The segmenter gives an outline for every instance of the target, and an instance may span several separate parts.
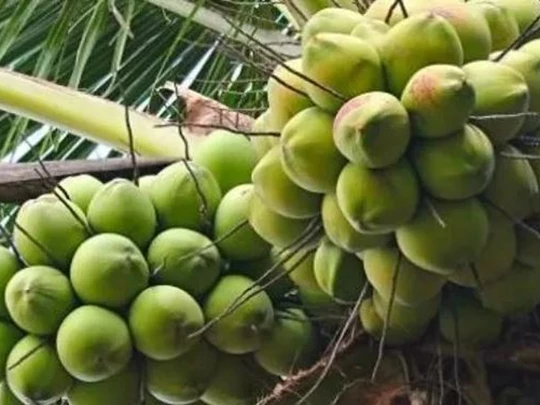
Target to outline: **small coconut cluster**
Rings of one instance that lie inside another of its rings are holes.
[[[252,175],[255,193],[249,222],[264,239],[281,248],[290,248],[320,218],[325,232],[321,242],[302,246],[312,254],[311,277],[292,277],[303,293],[322,291],[341,304],[357,300],[367,279],[371,293],[360,305],[359,316],[365,331],[389,344],[400,345],[420,339],[436,319],[443,338],[476,346],[498,340],[505,316],[529,313],[540,301],[540,234],[530,226],[540,211],[538,137],[540,129],[540,42],[525,31],[540,12],[540,3],[534,1],[471,0],[403,1],[407,16],[393,0],[376,0],[363,16],[347,9],[329,8],[316,13],[302,28],[302,57],[277,66],[268,82],[268,109],[257,119],[253,130],[260,134],[274,130],[280,137],[254,136],[253,141],[261,158]],[[518,50],[512,45],[523,41]]]
[[[196,153],[193,161],[183,161],[170,165],[154,176],[141,177],[137,183],[124,179],[114,179],[105,184],[88,174],[63,179],[54,190],[22,205],[16,215],[12,249],[0,247],[0,291],[5,299],[0,300],[0,377],[2,398],[10,398],[10,404],[50,404],[64,397],[72,405],[170,404],[251,405],[275,384],[277,378],[310,364],[318,354],[318,331],[304,310],[284,297],[294,287],[287,276],[263,289],[256,282],[270,267],[285,272],[277,251],[253,231],[247,220],[254,187],[250,183],[251,172],[257,161],[255,151],[247,138],[216,130]]]

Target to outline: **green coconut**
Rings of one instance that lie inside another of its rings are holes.
[[[435,318],[439,310],[441,302],[442,294],[438,294],[426,301],[413,307],[405,305],[402,305],[395,301],[391,302],[386,300],[379,294],[375,291],[372,296],[374,309],[378,316],[384,321],[388,316],[390,305],[392,305],[389,320],[389,325],[396,329],[416,333],[425,332],[430,321]]]
[[[360,232],[375,234],[385,234],[393,231],[410,220],[416,211],[420,193],[417,179],[411,164],[403,157],[396,164],[377,170],[372,170],[361,165],[350,163],[344,168],[339,177],[336,189],[337,200],[340,209],[353,228]]]
[[[249,222],[250,207],[254,192],[254,186],[251,184],[244,184],[235,187],[226,194],[220,203],[216,212],[213,232],[214,240],[218,241],[217,246],[221,253],[226,257],[233,260],[250,260],[265,256],[269,252],[271,248],[270,244],[261,237],[252,227]]]
[[[366,277],[362,261],[356,256],[343,250],[332,243],[329,239],[325,238],[318,247],[315,254],[313,265],[315,278],[319,287],[338,302],[354,302],[359,296],[366,282]]]
[[[540,41],[539,39],[535,39],[524,44],[523,46],[519,47],[519,51],[526,52],[531,54],[537,56],[540,54]]]
[[[29,265],[50,265],[64,270],[68,269],[72,258],[76,250],[83,241],[89,237],[88,226],[83,212],[74,204],[66,199],[61,200],[52,194],[46,194],[35,199],[25,202],[18,211],[15,221],[16,226],[13,232],[14,243],[22,258]]]
[[[459,38],[463,51],[463,59],[464,63],[476,60],[482,60],[487,58],[492,49],[492,43],[491,34],[488,23],[482,14],[476,9],[461,1],[455,1],[451,2],[427,2],[417,3],[410,8],[411,15],[428,12],[441,16],[453,26]]]
[[[505,316],[522,315],[530,313],[540,302],[540,291],[537,289],[540,282],[540,270],[531,268],[515,261],[511,270],[501,277],[494,281],[483,286],[478,290],[478,294],[483,306]]]
[[[378,315],[374,307],[372,297],[363,301],[360,307],[359,312],[360,321],[364,330],[377,340],[381,340],[385,329],[385,320]],[[414,329],[415,328],[407,329],[399,328],[389,324],[386,328],[385,345],[398,346],[416,341],[422,336],[425,331],[424,328]]]
[[[539,186],[533,170],[528,160],[521,158],[522,152],[516,148],[510,145],[506,145],[498,150],[496,161],[495,170],[491,181],[483,193],[483,197],[487,200],[489,204],[494,206],[507,216],[517,221],[521,220],[529,216],[537,210],[537,203],[539,191]]]
[[[394,7],[395,0],[373,0],[366,11],[365,16],[375,20],[384,21],[388,20],[389,25],[394,25],[407,17],[403,12],[400,6]],[[430,3],[441,4],[445,4],[460,1],[462,0],[402,0],[402,4],[407,12],[412,9],[415,5],[430,4]]]
[[[515,231],[517,242],[517,250],[515,259],[519,263],[536,269],[540,269],[540,233],[532,228],[519,225],[515,225]]]
[[[185,353],[172,359],[165,361],[158,361],[150,359],[146,359],[146,386],[151,395],[167,404],[190,404],[199,399],[209,386],[217,371],[218,357],[218,353],[211,345],[201,340],[198,344]]]
[[[276,125],[273,112],[269,109],[267,109],[253,121],[251,129],[252,135],[249,136],[250,141],[255,151],[258,160],[260,160],[270,149],[279,144],[279,134],[282,128]],[[263,133],[276,133],[276,136],[268,135],[263,135]]]
[[[478,199],[474,198],[465,199],[460,201],[448,201],[424,198],[413,219],[396,231],[396,238],[400,249],[406,258],[419,267],[446,276],[467,265],[478,258],[488,239],[489,225],[486,211]]]
[[[421,181],[424,190],[432,196],[437,198],[449,200],[462,200],[479,194],[485,190],[492,178],[495,168],[495,152],[489,138],[477,127],[467,124],[459,131],[450,136],[438,139],[426,139],[414,144],[411,153],[411,160]]]
[[[19,340],[23,338],[24,333],[14,325],[10,323],[6,322],[0,321],[0,381],[3,381],[5,379],[6,369],[6,364],[9,354],[15,345]],[[4,404],[0,400],[0,404]]]
[[[439,314],[439,330],[444,339],[453,343],[459,343],[461,347],[466,346],[472,347],[481,346],[496,342],[499,338],[502,330],[503,318],[501,315],[489,309],[484,308],[479,300],[478,301],[470,291],[460,289],[459,291],[453,290],[442,302]]]
[[[138,186],[142,192],[151,198],[151,188],[153,187],[153,183],[156,177],[156,175],[145,175],[147,176],[143,176],[138,179]]]
[[[372,45],[376,50],[380,47],[384,41],[384,35],[390,30],[390,26],[387,24],[385,22],[373,19],[365,19],[365,20],[355,25],[354,29],[350,33],[350,35],[354,36],[366,41]]]
[[[540,15],[540,3],[535,0],[491,0],[496,4],[505,8],[509,10],[516,20],[518,24],[520,33],[523,33],[533,22],[538,15]]]
[[[5,405],[24,405],[12,392],[9,387],[7,383],[8,382],[2,381],[4,382],[0,382],[0,404]]]
[[[207,169],[192,162],[183,161],[172,164],[160,171],[154,180],[151,190],[152,201],[156,210],[159,224],[162,229],[181,227],[197,230],[204,230],[209,227],[222,196],[219,184],[211,172]]]
[[[274,321],[274,312],[271,301],[265,291],[252,290],[257,287],[251,279],[237,274],[231,274],[222,277],[206,297],[203,305],[203,309],[206,321],[214,324],[205,333],[206,339],[221,351],[232,354],[242,354],[252,352],[260,348],[263,336],[271,329]],[[239,304],[234,310],[230,309],[235,301]],[[239,302],[241,295],[246,297],[245,301]],[[227,311],[229,315],[222,315]]]
[[[133,353],[132,340],[127,324],[118,314],[106,309],[91,305],[85,305],[74,310],[65,318],[60,327],[56,339],[56,348],[60,361],[67,371],[78,380],[91,383],[105,380],[117,374],[128,365]]]
[[[65,197],[75,204],[85,213],[86,213],[91,200],[103,185],[101,181],[91,175],[85,174],[67,177],[61,180],[55,189],[55,192]],[[67,196],[63,193],[67,193]]]
[[[121,235],[106,233],[92,237],[79,247],[73,259],[70,270],[70,276],[73,287],[78,296],[84,303],[93,304],[114,308],[121,308],[129,304],[133,298],[149,284],[149,269],[144,257],[141,252],[132,241]]]
[[[302,42],[303,48],[316,35],[322,33],[328,33],[349,34],[356,25],[367,20],[366,18],[359,13],[354,11],[333,7],[329,7],[319,11],[315,14],[307,21],[302,30]]]
[[[283,264],[279,253],[280,249],[275,246],[268,255],[262,258],[250,261],[236,262],[231,262],[230,269],[237,274],[243,275],[253,280],[257,280],[261,278],[263,283],[269,282],[273,280],[265,289],[270,298],[276,301],[280,300],[285,294],[293,290],[294,285],[288,276],[284,274],[286,270]]]
[[[279,131],[284,127],[291,118],[303,110],[312,107],[313,103],[306,94],[306,82],[303,77],[302,68],[302,60],[298,58],[289,60],[277,66],[272,73],[267,82],[267,98],[272,121]]]
[[[224,354],[220,354],[218,361],[216,373],[211,380],[209,385],[202,397],[203,402],[208,405],[254,405],[263,393],[266,387],[264,383],[265,376],[262,372],[249,364],[243,356],[235,356]]]
[[[208,291],[218,278],[221,270],[221,258],[218,249],[208,237],[193,230],[181,228],[172,228],[162,232],[153,239],[147,251],[147,261],[150,268],[152,280],[158,284],[165,284],[178,287],[197,297]]]
[[[463,68],[469,81],[473,86],[476,95],[475,106],[472,112],[473,116],[480,118],[472,121],[485,132],[495,146],[501,145],[515,137],[525,120],[525,116],[519,115],[528,111],[530,98],[527,83],[523,75],[515,69],[502,63],[484,60],[466,64]],[[504,114],[518,114],[516,117],[505,117]]]
[[[29,333],[40,335],[50,335],[55,333],[63,320],[76,305],[76,298],[69,279],[59,270],[45,266],[32,266],[16,272],[7,285],[5,293],[5,300],[10,316],[19,327]]]
[[[7,359],[6,382],[17,399],[25,404],[54,404],[64,396],[73,384],[73,379],[63,367],[53,345],[43,338],[32,335],[27,335],[14,346]]]
[[[341,107],[334,120],[333,134],[335,143],[340,152],[351,162],[360,164],[370,168],[379,168],[386,167],[395,163],[404,155],[410,140],[410,126],[407,112],[398,99],[390,94],[382,92],[369,92],[351,99]]]
[[[261,348],[254,353],[255,359],[260,366],[269,373],[279,376],[286,376],[290,375],[298,370],[303,369],[311,365],[315,359],[318,350],[317,346],[318,338],[315,327],[307,315],[302,309],[296,308],[289,308],[276,312],[276,319],[273,327],[271,331],[263,340]]]
[[[422,269],[412,263],[402,255],[396,247],[382,247],[368,250],[364,252],[363,258],[365,273],[370,283],[380,296],[386,301],[390,301],[394,285],[394,280],[397,274],[394,299],[398,304],[408,306],[415,306],[420,305],[438,295],[446,282],[445,278],[438,275]]]
[[[283,248],[291,246],[304,235],[308,233],[310,224],[313,222],[312,219],[298,219],[285,217],[267,207],[265,203],[257,194],[253,193],[250,204],[248,216],[249,224],[256,233],[266,241],[274,246]]]
[[[102,187],[93,197],[88,208],[87,218],[92,229],[97,233],[115,233],[131,239],[139,248],[144,249],[153,237],[157,226],[156,214],[151,199],[132,182],[125,179],[114,179]]]
[[[391,234],[370,235],[361,233],[354,229],[343,214],[339,207],[337,197],[335,193],[328,193],[323,199],[321,211],[323,224],[326,235],[334,244],[351,253],[359,253],[368,249],[386,245],[392,238]]]
[[[487,242],[476,260],[470,264],[450,275],[449,280],[457,284],[468,287],[480,287],[499,278],[509,271],[516,257],[517,245],[516,231],[513,222],[497,210],[489,205],[484,205],[489,221],[489,229]]]
[[[217,181],[223,194],[236,186],[249,182],[251,178],[251,173],[257,162],[256,153],[253,146],[245,136],[224,130],[215,130],[209,134],[195,151],[193,157],[193,162],[197,165],[205,168],[209,170]]]
[[[284,170],[281,164],[281,149],[278,144],[270,150],[259,162],[253,172],[252,179],[254,190],[269,208],[278,213],[286,217],[303,219],[312,217],[317,215],[320,209],[320,204],[322,199],[321,195],[310,192],[301,188],[289,179]]]
[[[173,286],[161,285],[148,288],[139,294],[132,304],[129,310],[128,321],[135,348],[149,358],[155,360],[170,360],[190,350],[200,340],[200,336],[192,337],[189,336],[204,326],[204,316],[201,308],[195,299],[185,291]]]
[[[280,141],[281,152],[280,156],[283,169],[289,178],[300,187],[314,193],[325,193],[333,190],[340,172],[347,162],[336,147],[334,143],[332,130],[334,117],[318,107],[311,107],[300,112],[290,119],[283,129]]]
[[[432,12],[425,12],[410,17],[396,24],[386,35],[380,51],[386,77],[388,91],[396,96],[400,97],[410,78],[423,67],[435,64],[461,65],[463,61],[463,51],[459,37],[452,24],[442,17]]]
[[[70,405],[131,405],[140,403],[141,395],[140,389],[141,385],[141,371],[136,361],[132,359],[130,363],[115,375],[102,381],[90,383],[88,382],[76,381],[67,394],[67,399]]]
[[[306,85],[307,92],[311,99],[320,107],[332,113],[336,112],[344,102],[360,94],[384,89],[384,80],[380,58],[375,48],[366,41],[348,34],[332,33],[319,33],[312,36],[303,48],[302,59],[302,70],[313,82]]]
[[[499,62],[513,68],[522,74],[528,86],[530,99],[529,104],[529,112],[533,113],[540,114],[540,55],[519,51],[509,51]],[[520,132],[530,133],[540,128],[540,117],[534,116],[528,116],[520,129]]]
[[[15,255],[8,249],[0,245],[0,297],[3,297],[0,300],[0,319],[4,319],[9,320],[10,317],[4,299],[6,286],[10,280],[20,268],[20,265]]]
[[[457,66],[442,64],[434,64],[420,69],[409,80],[401,96],[401,101],[409,115],[413,135],[425,138],[436,138],[450,135],[461,130],[467,121],[475,103],[475,92],[464,71]]]
[[[518,23],[515,17],[507,7],[497,4],[497,0],[473,0],[468,2],[468,6],[472,7],[482,14],[488,24],[491,33],[492,51],[504,50],[512,44],[518,37],[520,33]]]

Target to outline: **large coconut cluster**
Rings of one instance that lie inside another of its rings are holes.
[[[445,339],[473,345],[486,344],[499,339],[504,317],[530,312],[540,301],[540,236],[529,224],[540,211],[536,137],[540,127],[540,41],[525,32],[540,13],[540,3],[534,1],[469,0],[402,1],[407,16],[394,0],[375,0],[364,16],[350,10],[331,8],[316,13],[302,28],[302,57],[277,66],[268,83],[269,109],[257,119],[254,129],[260,136],[275,130],[280,137],[254,136],[253,141],[261,158],[252,175],[255,192],[250,218],[251,225],[268,242],[287,249],[320,217],[325,232],[322,242],[302,247],[312,255],[312,272],[317,284],[295,278],[302,291],[323,291],[339,302],[356,301],[367,279],[371,293],[360,305],[359,316],[364,329],[379,340],[385,334],[387,344],[404,344],[420,339],[434,323]]]
[[[114,179],[104,184],[92,176],[84,175],[66,178],[52,191],[22,205],[15,219],[12,249],[0,247],[0,290],[4,299],[0,300],[0,404],[51,404],[64,397],[72,405],[171,404],[252,405],[275,385],[276,379],[312,363],[318,353],[318,332],[305,311],[284,296],[294,287],[287,276],[261,289],[256,282],[270,268],[283,274],[286,261],[278,260],[280,253],[255,233],[247,221],[253,189],[249,179],[257,160],[253,147],[245,137],[218,131],[211,135],[192,161],[183,161],[170,165],[156,175],[140,178],[138,183],[123,179]]]

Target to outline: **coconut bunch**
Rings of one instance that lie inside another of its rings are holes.
[[[314,257],[309,277],[291,277],[305,298],[324,292],[340,305],[356,301],[367,282],[371,292],[358,308],[362,327],[378,340],[384,335],[386,344],[400,345],[419,340],[433,324],[448,341],[479,346],[498,340],[505,317],[530,312],[540,301],[540,234],[529,225],[539,213],[539,172],[537,136],[540,130],[540,43],[528,30],[540,12],[540,3],[533,0],[471,0],[406,0],[406,16],[397,5],[392,15],[393,0],[375,0],[364,16],[347,9],[330,8],[317,12],[302,28],[302,57],[278,65],[267,85],[269,108],[256,120],[253,130],[261,135],[274,130],[280,137],[256,136],[252,138],[260,159],[252,174],[255,196],[251,204],[249,223],[264,240],[283,249],[290,249],[314,223],[322,223],[323,237],[303,244],[301,249]],[[525,45],[508,50],[519,39]]]
[[[105,184],[93,177],[84,175],[66,178],[51,192],[22,204],[16,217],[12,249],[0,247],[0,374],[2,403],[50,404],[64,397],[71,405],[112,404],[168,404],[251,405],[272,388],[278,378],[312,364],[319,351],[319,332],[307,312],[285,296],[294,287],[284,270],[296,266],[256,233],[248,222],[249,208],[254,197],[251,174],[257,160],[254,148],[246,137],[217,130],[209,136],[192,160],[173,163],[154,176],[143,177],[134,182],[123,179],[114,179]],[[282,276],[264,288],[261,276],[272,268]]]

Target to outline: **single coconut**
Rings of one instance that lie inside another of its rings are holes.
[[[461,130],[450,136],[439,139],[425,139],[414,144],[411,153],[411,159],[424,189],[433,197],[449,200],[462,200],[479,194],[485,190],[492,178],[495,168],[495,152],[489,138],[477,127],[470,125],[465,125]]]
[[[278,144],[270,150],[259,162],[253,172],[252,179],[254,190],[269,208],[278,213],[286,217],[297,218],[310,218],[317,215],[320,209],[320,204],[322,199],[321,195],[310,192],[301,188],[289,179],[284,170],[281,163],[281,149]]]
[[[72,310],[76,304],[76,298],[69,279],[59,270],[45,266],[32,266],[16,272],[7,285],[5,293],[5,300],[10,316],[19,327],[29,333],[40,335],[50,335],[55,333],[63,320]]]
[[[359,253],[368,249],[386,245],[392,238],[391,233],[377,235],[375,234],[371,235],[358,232],[348,221],[339,207],[337,197],[335,193],[331,193],[324,196],[321,211],[323,224],[326,235],[334,244],[351,253]]]
[[[255,359],[260,366],[269,373],[279,376],[286,376],[290,375],[298,370],[303,369],[311,365],[315,359],[318,350],[317,346],[318,340],[316,329],[307,315],[302,309],[296,308],[289,308],[276,312],[276,319],[273,327],[271,331],[263,340],[261,348],[254,355]]]
[[[22,258],[29,265],[50,265],[64,270],[68,269],[72,258],[76,250],[89,236],[89,228],[83,212],[75,204],[64,198],[60,199],[50,194],[46,194],[35,199],[25,202],[18,211],[15,221],[15,228],[13,232],[14,243]]]
[[[540,233],[533,228],[523,226],[518,223],[515,227],[515,231],[517,242],[516,262],[535,269],[540,269]]]
[[[221,351],[233,354],[242,354],[252,352],[260,348],[263,335],[271,329],[274,321],[274,312],[271,301],[265,291],[257,291],[258,286],[250,279],[244,276],[231,274],[221,278],[207,296],[203,306],[204,314],[207,321],[213,324],[205,333],[206,339]]]
[[[262,238],[273,246],[283,248],[290,247],[308,233],[311,228],[310,224],[314,223],[312,219],[298,219],[285,217],[270,209],[256,193],[253,193],[249,208],[248,218],[251,228]]]
[[[103,185],[101,181],[91,175],[85,174],[67,177],[61,180],[55,189],[55,192],[62,195],[75,204],[86,214],[89,204],[93,197]]]
[[[258,258],[264,256],[270,251],[271,247],[251,226],[248,219],[251,203],[254,193],[254,186],[251,184],[245,184],[234,187],[226,194],[220,203],[216,212],[213,233],[216,244],[221,253],[226,257],[233,260],[249,260]]]
[[[473,0],[468,2],[468,6],[472,7],[482,14],[488,24],[491,33],[492,49],[494,51],[504,50],[510,46],[519,36],[519,26],[516,19],[509,9],[504,6],[497,4],[496,0]]]
[[[178,287],[197,297],[207,292],[219,277],[221,269],[221,259],[218,249],[209,238],[202,234],[189,229],[173,228],[162,232],[153,239],[147,251],[147,261],[150,268],[152,280],[158,284],[165,284]]]
[[[469,81],[475,90],[475,105],[473,111],[473,122],[485,132],[495,146],[501,145],[515,137],[525,120],[525,116],[520,114],[528,111],[530,98],[527,83],[523,75],[515,69],[505,64],[484,60],[466,64],[463,68]]]
[[[280,132],[290,119],[302,110],[312,107],[313,103],[306,94],[306,82],[303,77],[302,68],[302,60],[298,58],[289,60],[277,66],[272,73],[267,82],[267,97],[270,110],[271,120]],[[244,184],[249,181],[243,181]]]
[[[283,129],[280,141],[281,152],[280,156],[283,169],[289,178],[300,187],[314,193],[325,193],[334,189],[340,172],[347,162],[345,158],[340,153],[334,144],[332,129],[333,125],[333,116],[318,107],[311,107],[300,112],[289,120]]]
[[[533,113],[540,114],[540,54],[536,55],[518,50],[519,51],[511,51],[505,54],[500,63],[513,68],[523,75],[528,87],[530,99],[529,104],[529,112]],[[536,116],[527,116],[523,125],[520,129],[520,132],[530,133],[540,128],[540,117]]]
[[[302,71],[312,80],[306,87],[310,98],[320,107],[332,113],[336,112],[344,102],[362,93],[384,89],[384,78],[380,58],[375,48],[367,42],[359,38],[347,34],[331,33],[319,33],[312,36],[303,48],[302,61]]]
[[[412,16],[419,13],[430,12],[442,17],[450,23],[454,28],[458,36],[462,46],[464,63],[476,60],[488,59],[487,58],[492,49],[492,43],[491,34],[488,23],[482,14],[475,8],[471,7],[463,1],[455,1],[451,2],[424,2],[413,5],[410,10]]]
[[[73,287],[78,296],[84,303],[100,305],[115,308],[120,308],[129,304],[134,297],[148,285],[149,277],[149,269],[144,257],[141,252],[133,242],[124,236],[108,233],[95,236],[86,241],[76,252],[71,265],[70,276]]]
[[[330,33],[349,34],[356,25],[367,20],[367,19],[358,12],[334,7],[329,7],[319,11],[315,14],[307,21],[302,30],[302,44],[304,48],[312,38],[312,37],[320,33]]]
[[[279,144],[279,137],[282,127],[277,126],[273,117],[273,112],[269,109],[267,109],[253,121],[249,137],[251,143],[255,151],[258,160],[265,156],[270,149]],[[270,133],[276,133],[273,135]],[[270,135],[265,135],[269,133]]]
[[[151,190],[152,201],[157,212],[158,222],[162,229],[166,229],[174,227],[182,227],[197,230],[204,230],[209,228],[222,195],[218,182],[209,170],[192,162],[182,161],[170,165],[159,172],[154,180]]]
[[[491,205],[500,211],[505,215],[515,221],[521,220],[529,216],[537,210],[536,206],[539,192],[539,186],[533,170],[527,159],[523,158],[522,152],[516,148],[510,145],[506,145],[498,150],[494,174],[483,194],[483,198]]]
[[[509,272],[516,257],[517,243],[516,232],[513,222],[494,208],[488,205],[483,205],[488,215],[489,225],[488,239],[480,254],[475,261],[452,274],[448,278],[451,282],[468,287],[481,288],[482,286],[499,278]]]
[[[139,248],[144,249],[153,237],[157,226],[156,214],[150,198],[133,183],[125,179],[115,179],[103,186],[92,199],[88,208],[87,218],[92,229],[97,233],[114,233],[125,236],[134,242]]]
[[[459,343],[460,347],[467,346],[471,347],[481,346],[496,342],[499,338],[502,330],[503,318],[501,315],[489,309],[484,308],[481,303],[474,296],[470,291],[461,289],[459,290],[453,290],[442,302],[439,314],[439,329],[441,334],[446,340],[455,344]]]
[[[407,259],[419,267],[446,276],[467,265],[478,258],[487,242],[489,230],[489,223],[486,211],[478,199],[474,198],[465,199],[460,201],[448,201],[424,198],[414,218],[396,231],[396,236],[399,247]]]
[[[14,346],[7,359],[6,372],[6,382],[13,393],[23,404],[54,404],[64,396],[73,384],[73,379],[63,367],[53,345],[43,338],[32,335],[27,335]]]
[[[128,365],[133,353],[131,336],[126,322],[117,314],[104,308],[91,305],[85,305],[76,309],[65,318],[58,331],[56,338],[56,347],[60,361],[67,371],[78,380],[89,383],[103,381],[117,374]]]
[[[409,80],[401,96],[401,101],[409,115],[413,135],[424,138],[437,138],[450,135],[461,130],[467,121],[475,105],[475,92],[465,73],[460,67],[446,64],[434,64],[420,69]]]
[[[129,364],[116,374],[111,377],[99,382],[88,382],[76,381],[67,394],[67,399],[70,405],[131,405],[140,403],[141,397],[140,386],[141,388],[141,373],[140,366],[133,358]]]
[[[6,381],[2,381],[4,382],[0,382],[0,404],[5,405],[24,405],[12,392],[9,387]]]
[[[10,280],[20,268],[20,265],[15,255],[8,249],[0,245],[0,297],[3,299],[0,299],[0,319],[4,319],[9,320],[10,318],[4,299],[6,286]]]
[[[357,300],[366,282],[366,277],[362,261],[356,256],[343,250],[332,243],[329,239],[325,238],[318,247],[315,254],[313,265],[315,278],[319,287],[338,302],[353,302]]]
[[[363,258],[365,273],[370,283],[380,296],[386,301],[390,301],[394,287],[395,291],[394,299],[398,304],[408,306],[415,306],[420,305],[438,295],[446,282],[445,278],[433,273],[424,270],[411,263],[396,247],[383,247],[365,250]]]
[[[208,405],[254,405],[263,393],[266,387],[265,380],[267,378],[261,370],[252,366],[244,357],[224,354],[220,354],[217,365],[217,370],[205,392],[202,397],[203,402]]]
[[[511,270],[501,277],[494,281],[483,286],[478,290],[478,294],[483,306],[505,316],[522,315],[530,313],[540,302],[540,293],[537,286],[540,282],[540,270],[531,268],[515,262]]]
[[[0,321],[0,381],[5,380],[6,364],[9,354],[17,342],[23,338],[24,333],[11,323]],[[0,400],[0,404],[4,404]]]
[[[256,154],[253,146],[245,136],[224,130],[215,130],[209,134],[195,151],[193,157],[193,161],[196,165],[208,169],[212,174],[218,183],[223,194],[236,186],[249,182],[251,178],[251,173],[257,162]]]
[[[536,17],[540,14],[540,3],[535,0],[491,0],[496,4],[505,8],[509,10],[516,20],[518,24],[520,33],[524,33],[527,28],[534,22]]]
[[[195,299],[186,292],[176,287],[165,285],[161,285],[148,288],[138,295],[129,309],[128,321],[135,348],[149,358],[156,360],[170,360],[188,351],[199,341],[199,337],[192,338],[189,336],[204,326],[204,316],[201,308]]]
[[[149,197],[151,198],[151,188],[153,187],[153,183],[156,177],[156,175],[145,175],[147,176],[143,176],[138,179],[138,186],[141,191]]]
[[[382,92],[369,92],[351,99],[341,107],[335,118],[333,126],[333,135],[335,143],[340,152],[351,162],[361,164],[370,168],[381,168],[396,163],[404,154],[410,141],[410,126],[407,112],[398,99],[390,94]],[[319,159],[314,159],[315,164]]]
[[[435,64],[447,64],[460,66],[463,62],[463,49],[458,35],[452,24],[442,17],[432,12],[425,12],[410,17],[396,24],[386,35],[380,51],[389,92],[400,98],[410,78],[423,67]]]
[[[409,221],[415,213],[418,203],[420,191],[417,179],[411,164],[403,157],[396,164],[377,170],[372,170],[361,165],[351,163],[346,166],[341,173],[337,183],[336,192],[339,207],[353,228],[360,232],[374,234],[385,234],[390,232]]]
[[[217,371],[218,357],[218,353],[211,345],[201,340],[198,344],[185,353],[172,359],[165,361],[157,361],[150,359],[146,359],[146,386],[151,395],[167,404],[190,404],[199,399],[209,386]]]

